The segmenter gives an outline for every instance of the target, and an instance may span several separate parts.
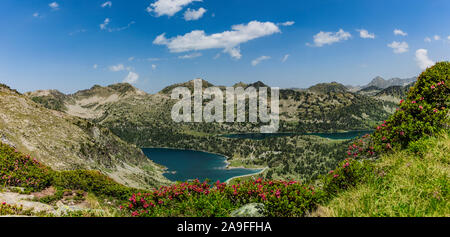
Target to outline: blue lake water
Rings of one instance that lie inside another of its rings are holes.
[[[226,158],[220,155],[198,151],[156,148],[146,148],[142,149],[146,156],[156,163],[166,166],[169,172],[164,174],[165,177],[172,181],[185,181],[193,179],[198,179],[201,181],[208,179],[214,182],[219,181],[224,182],[229,179],[237,176],[255,174],[261,171],[261,169],[226,169]]]
[[[231,134],[221,135],[224,137],[236,139],[244,139],[261,140],[274,137],[293,136],[302,135],[306,135],[317,136],[330,139],[337,140],[351,139],[362,136],[366,134],[370,134],[374,131],[366,130],[368,131],[354,131],[335,133],[266,133],[268,134],[260,133],[255,133],[235,134]]]

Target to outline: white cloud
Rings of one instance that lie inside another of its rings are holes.
[[[202,56],[202,54],[200,53],[193,53],[191,54],[184,55],[177,57],[180,59],[191,59],[196,58]]]
[[[128,60],[129,61],[131,62],[132,61],[136,58],[134,57],[129,57]]]
[[[284,26],[291,26],[295,24],[295,22],[293,21],[286,21],[288,22],[280,23],[279,24],[279,25]]]
[[[360,37],[366,39],[373,39],[375,38],[375,34],[373,33],[369,33],[367,30],[363,29],[358,29],[360,30],[356,30],[360,33]]]
[[[418,49],[416,52],[415,56],[415,60],[416,60],[418,66],[423,70],[429,67],[434,65],[435,64],[428,56],[428,51],[425,49]]]
[[[37,12],[35,12],[35,14],[34,12],[32,16],[36,18],[39,18],[40,16],[41,15]]]
[[[191,10],[189,7],[184,14],[184,19],[187,21],[191,21],[200,19],[204,14],[207,10],[203,8],[199,8],[198,10]]]
[[[291,55],[287,54],[283,57],[282,61],[283,63],[287,61],[290,56]]]
[[[151,65],[152,69],[152,70],[156,70],[157,66],[158,65],[153,64]]]
[[[266,56],[262,56],[256,59],[251,62],[252,66],[256,66],[257,65],[261,62],[265,60],[268,60],[272,57]]]
[[[448,36],[447,39],[450,40],[450,36]]]
[[[105,18],[104,22],[101,24],[100,25],[100,29],[103,30],[107,30],[109,32],[116,32],[125,30],[131,27],[136,22],[132,21],[125,26],[117,28],[109,28],[108,26],[111,21],[111,19],[109,18]]]
[[[442,38],[438,35],[436,35],[432,38],[437,41],[441,39]]]
[[[110,22],[110,19],[109,18],[105,18],[104,22],[101,24],[100,25],[100,29],[104,30],[104,28],[105,30],[107,26]]]
[[[49,4],[49,7],[53,9],[51,10],[59,10],[59,4],[57,2],[53,2]]]
[[[137,73],[130,71],[123,81],[124,83],[128,83],[133,84],[137,83],[138,79],[139,79],[139,75]]]
[[[112,2],[111,1],[107,1],[105,2],[100,6],[103,8],[107,7],[111,8],[112,6]]]
[[[395,41],[390,44],[388,44],[388,47],[392,48],[394,52],[394,53],[399,54],[407,52],[409,49],[409,45],[405,42],[399,42]]]
[[[212,49],[225,49],[222,51],[230,54],[230,56],[237,59],[241,58],[240,48],[239,45],[248,41],[281,32],[279,28],[273,22],[266,22],[252,21],[247,24],[233,25],[231,31],[225,31],[225,32],[208,35],[202,30],[196,30],[181,36],[177,36],[172,38],[167,39],[164,33],[158,36],[153,42],[154,44],[167,46],[172,53],[178,53],[192,51]]]
[[[429,37],[427,37],[423,40],[428,43],[433,41],[431,39],[430,37]]]
[[[185,7],[193,2],[202,2],[202,0],[157,0],[157,1],[149,5],[146,10],[150,13],[152,12],[156,13],[156,16],[159,17],[165,15],[169,16],[170,17],[174,15]]]
[[[340,29],[339,31],[335,33],[331,32],[325,32],[321,31],[313,37],[314,39],[314,45],[307,43],[308,46],[312,46],[321,47],[327,44],[330,45],[334,43],[342,41],[351,38],[351,34],[348,32],[343,31],[345,30]]]
[[[95,63],[93,66],[93,69],[97,69],[98,67],[97,63],[96,65]]]
[[[109,67],[110,70],[114,72],[122,71],[125,70],[125,66],[122,64],[117,64],[119,65],[114,65]]]
[[[409,35],[405,32],[399,29],[396,29],[392,32],[394,32],[394,35],[397,35],[405,36]]]

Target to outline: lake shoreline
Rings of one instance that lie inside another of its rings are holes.
[[[242,169],[246,170],[251,171],[259,170],[259,172],[250,174],[240,175],[229,178],[226,181],[241,177],[245,177],[260,174],[268,169],[268,167],[255,167],[249,168],[241,166],[231,166],[231,162],[228,160],[231,159],[227,156],[219,153],[200,150],[190,149],[179,148],[163,147],[144,147],[140,149],[142,150],[147,149],[162,149],[178,151],[182,151],[201,152],[207,154],[215,155],[223,158],[224,160],[224,166],[219,169],[222,169],[227,170]],[[147,156],[151,161],[156,163],[164,167],[164,173],[162,174],[175,174],[179,171],[172,171],[166,166],[159,163],[151,158],[151,156]],[[172,181],[175,182],[177,181]]]

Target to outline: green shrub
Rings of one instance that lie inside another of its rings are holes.
[[[111,197],[122,200],[127,200],[130,195],[134,192],[138,192],[139,190],[127,187],[116,182],[110,178],[98,171],[92,170],[75,170],[73,171],[64,171],[58,172],[54,174],[54,181],[53,185],[57,187],[65,189],[78,190],[82,190],[87,192],[91,192],[98,196]]]
[[[339,166],[334,170],[330,171],[327,175],[323,177],[323,191],[330,197],[331,197],[343,190],[353,187],[362,182],[367,176],[373,172],[373,165],[370,161],[366,160],[357,160],[349,158],[339,164]]]

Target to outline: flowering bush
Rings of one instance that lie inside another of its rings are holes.
[[[395,114],[381,125],[377,127],[372,137],[375,143],[375,149],[381,151],[386,150],[390,150],[395,147],[406,148],[411,141],[416,141],[425,136],[436,134],[449,127],[450,90],[448,86],[450,82],[450,62],[441,62],[423,72],[419,77],[414,87],[410,89],[407,99],[400,102],[400,107]]]
[[[32,211],[30,210],[24,210],[22,206],[12,205],[5,203],[7,202],[4,202],[0,203],[0,216],[11,215],[32,215]]]
[[[362,181],[366,176],[372,172],[373,168],[372,164],[365,160],[361,160],[361,161],[350,158],[347,158],[339,164],[339,165],[336,169],[329,172],[323,179],[324,186],[323,187],[324,192],[331,196],[339,192],[339,191],[347,189],[354,186]]]
[[[52,170],[38,162],[37,160],[32,158],[28,155],[23,155],[13,148],[7,145],[0,143],[0,186],[9,186],[22,187],[30,191],[39,191],[49,186],[51,182]]]
[[[298,182],[293,181],[289,182],[285,181],[264,181],[260,179],[255,180],[245,181],[232,185],[218,182],[214,185],[210,185],[206,182],[202,183],[198,181],[178,183],[171,186],[164,186],[149,193],[138,193],[131,196],[128,202],[120,207],[124,212],[134,216],[227,216],[232,210],[249,203],[264,203],[266,207],[266,216],[302,216],[318,204],[322,198],[322,192],[315,190],[313,186],[304,185]]]

